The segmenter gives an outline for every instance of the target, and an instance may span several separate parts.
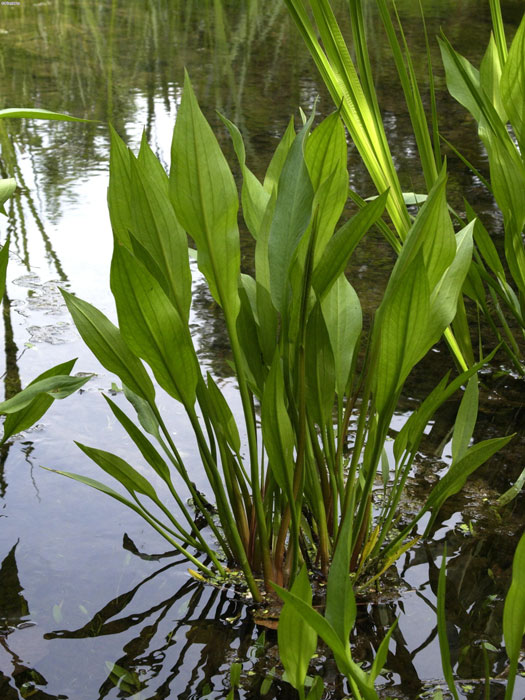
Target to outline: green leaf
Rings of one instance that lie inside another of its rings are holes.
[[[310,314],[307,324],[305,349],[306,385],[306,398],[308,410],[313,419],[319,426],[323,426],[332,420],[332,413],[334,406],[335,382],[335,360],[326,325],[320,305],[317,303]]]
[[[160,425],[152,406],[153,402],[151,404],[146,400],[133,392],[130,388],[125,385],[123,385],[124,394],[127,400],[131,403],[137,414],[137,417],[144,430],[155,437],[160,441]]]
[[[10,399],[0,403],[0,414],[13,414],[26,408],[32,403],[34,399],[44,394],[54,399],[62,399],[67,397],[83,386],[93,375],[78,377],[73,377],[66,375],[49,375],[45,378],[36,380]]]
[[[263,334],[255,319],[256,293],[256,283],[250,275],[241,275],[242,284],[239,290],[240,308],[236,323],[236,328],[242,353],[244,367],[251,389],[258,398],[262,397],[262,392],[266,370],[263,359],[262,350],[260,345]],[[271,358],[275,349],[274,341]],[[271,341],[271,336],[267,340]]]
[[[114,663],[106,661],[106,666],[110,673],[109,678],[113,684],[123,692],[130,694],[135,692],[141,688],[142,684],[136,673],[123,668]]]
[[[95,120],[92,120],[74,117],[64,114],[41,109],[27,108],[10,108],[6,109],[0,110],[0,119],[7,118],[23,118],[36,119],[81,122],[92,122]]]
[[[404,276],[394,288],[389,285],[375,319],[381,321],[376,327],[376,342],[378,346],[377,364],[374,368],[374,379],[377,411],[380,415],[389,406],[393,410],[398,392],[415,363],[420,359],[424,351],[430,306],[429,299],[430,293],[427,274],[421,253],[404,272]]]
[[[167,184],[164,177],[150,165],[148,171],[135,160],[130,160],[131,183],[131,233],[151,256],[161,274],[157,279],[178,311],[181,318],[188,322],[191,300],[191,274],[189,265],[187,236],[177,219],[167,192]],[[151,157],[147,156],[149,162]]]
[[[439,576],[437,600],[437,610],[438,632],[441,660],[444,676],[448,686],[455,700],[459,700],[453,677],[453,671],[450,656],[450,650],[447,633],[447,625],[445,605],[446,601],[446,546],[445,544]]]
[[[46,412],[53,402],[54,398],[45,393],[37,396],[24,408],[19,411],[7,415],[3,425],[3,431],[2,444],[13,435],[27,429],[36,423]],[[69,375],[76,361],[76,359],[62,363],[44,372],[31,382],[29,386],[48,377],[60,375]]]
[[[389,644],[392,635],[398,623],[397,618],[392,624],[383,638],[375,656],[370,673],[371,680],[375,682],[378,675],[382,672],[385,665],[388,652]]]
[[[140,360],[132,352],[124,341],[118,328],[103,314],[93,306],[62,289],[61,292],[79,333],[86,344],[103,366],[109,371],[116,374],[121,380],[123,384],[130,388],[137,395],[150,402],[154,401],[155,391],[151,380]]]
[[[338,395],[342,398],[346,390],[349,380],[355,353],[357,348],[362,328],[362,313],[359,299],[355,291],[344,275],[342,273],[326,295],[321,303],[322,312],[326,325],[335,363],[335,388]]]
[[[128,416],[108,397],[104,395],[104,398],[110,407],[113,414],[124,428],[139,450],[144,458],[157,474],[167,483],[171,483],[171,476],[169,467],[155,448]]]
[[[333,627],[345,649],[349,650],[349,635],[355,621],[357,611],[355,598],[349,573],[352,543],[352,515],[349,510],[344,517],[328,577],[325,618]]]
[[[334,655],[339,670],[353,680],[366,700],[378,700],[378,696],[369,677],[351,658],[348,651],[343,645],[331,624],[309,605],[292,593],[272,583],[273,588],[285,603],[290,603],[304,619],[318,634],[330,648]]]
[[[446,75],[447,87],[451,95],[473,115],[478,123],[482,115],[482,101],[479,71],[473,67],[469,61],[455,51],[446,39],[438,37],[444,67]]]
[[[75,444],[91,459],[108,474],[118,481],[132,494],[138,493],[146,496],[156,503],[158,503],[158,498],[154,488],[149,481],[124,460],[116,455],[102,450],[87,446],[75,441]]]
[[[134,354],[144,359],[151,367],[159,384],[172,396],[186,405],[193,405],[196,397],[196,389],[199,371],[195,354],[187,326],[158,283],[138,260],[124,247],[117,245],[114,250],[111,271],[111,288],[115,298],[121,331],[126,343]],[[124,383],[136,390],[123,379]]]
[[[236,185],[226,160],[210,127],[200,110],[189,79],[186,72],[183,95],[174,130],[171,150],[170,193],[178,220],[195,242],[198,252],[198,265],[208,281],[210,291],[216,300],[232,318],[236,317],[239,308],[238,289],[240,265],[239,234],[237,224],[238,201]]]
[[[275,479],[281,489],[290,499],[292,495],[292,485],[294,434],[291,422],[285,405],[284,383],[281,365],[281,359],[277,351],[264,387],[261,410],[261,418],[263,439],[268,455],[269,464]]]
[[[348,195],[347,146],[345,132],[339,113],[334,113],[322,121],[320,125],[312,132],[305,145],[305,158],[313,188],[316,194],[314,208],[318,207],[317,218],[317,235],[314,261],[318,260],[326,246],[343,211]]]
[[[317,647],[317,633],[291,603],[285,603],[280,614],[278,628],[279,655],[285,669],[288,681],[298,690],[303,689],[310,661]],[[305,565],[303,566],[290,591],[310,607],[312,602],[312,593]]]
[[[111,125],[110,126],[110,159],[109,168],[110,174],[108,190],[108,206],[113,233],[116,239],[131,250],[130,231],[132,227],[131,207],[131,177],[130,173],[131,161],[135,158]]]
[[[503,631],[506,649],[511,663],[511,669],[509,674],[507,691],[505,695],[505,700],[509,700],[512,698],[514,682],[523,639],[525,632],[525,533],[520,538],[514,557],[512,571],[512,581],[505,600],[503,616]]]
[[[324,684],[323,679],[319,676],[315,676],[313,683],[307,696],[307,700],[321,700],[324,690]]]
[[[12,178],[7,178],[3,179],[0,179],[0,213],[1,213],[7,216],[4,205],[7,200],[11,197],[14,192],[16,188],[16,180]]]
[[[6,285],[6,280],[7,268],[9,260],[9,255],[10,235],[8,235],[4,244],[0,250],[0,299],[2,299],[5,293]]]
[[[246,158],[245,149],[241,134],[238,128],[232,122],[222,115],[219,115],[229,131],[239,163],[243,177],[242,192],[241,197],[243,213],[243,217],[250,232],[255,239],[257,239],[266,207],[268,203],[270,196],[264,187],[246,165]]]
[[[478,412],[478,402],[479,398],[478,379],[477,374],[470,378],[460,404],[454,427],[452,442],[452,456],[453,462],[457,462],[466,452],[473,434]]]
[[[506,491],[497,499],[496,504],[499,507],[506,505],[514,499],[521,491],[525,482],[525,468],[524,468],[516,481],[511,488]]]
[[[385,193],[368,204],[340,228],[329,241],[319,261],[315,267],[312,278],[312,285],[318,297],[322,300],[330,290],[332,286],[344,271],[352,254],[362,237],[381,216],[384,210],[388,193]]]
[[[213,411],[212,420],[217,429],[223,434],[232,450],[237,454],[241,448],[240,438],[236,422],[232,412],[227,402],[219,388],[213,379],[210,373],[207,374],[208,397],[210,405]]]
[[[525,18],[524,16],[514,37],[509,51],[507,60],[504,66],[501,79],[501,96],[503,104],[513,127],[521,149],[525,144],[525,46]]]
[[[274,153],[267,170],[264,180],[263,187],[271,195],[277,188],[283,167],[296,136],[293,116],[289,122],[286,130]]]
[[[275,307],[282,313],[289,283],[289,270],[299,243],[311,220],[313,199],[314,193],[304,158],[304,144],[314,115],[297,135],[288,154],[280,176],[273,218],[269,233],[268,246],[268,256],[270,275],[270,292]]]
[[[480,66],[480,82],[485,95],[496,110],[503,123],[507,123],[507,115],[502,100],[500,85],[502,73],[502,68],[499,55],[493,35],[491,33],[488,46]]]
[[[137,513],[141,512],[139,507],[134,503],[106,485],[94,479],[73,473],[44,467],[42,467],[48,471],[65,476],[80,483],[82,483],[109,496],[118,501]]]
[[[507,444],[515,436],[510,436],[491,439],[480,442],[468,449],[462,458],[457,462],[452,464],[448,471],[433,488],[425,504],[423,511],[432,510],[432,514],[426,528],[424,537],[428,534],[443,503],[451,496],[459,492],[470,475],[493,455]]]
[[[428,329],[427,345],[424,350],[425,353],[433,344],[437,342],[447,327],[453,320],[457,312],[458,300],[471,264],[473,246],[472,237],[474,223],[473,221],[456,234],[455,241],[456,249],[454,258],[432,291],[430,302],[430,315]]]
[[[140,166],[142,172],[147,178],[147,179],[162,191],[163,195],[169,196],[169,178],[167,174],[159,160],[155,155],[148,143],[145,129],[142,134],[141,142],[137,161]]]

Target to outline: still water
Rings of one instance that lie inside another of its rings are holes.
[[[279,0],[24,0],[0,4],[0,106],[40,107],[89,118],[88,124],[0,121],[1,175],[16,177],[19,187],[0,225],[1,241],[11,232],[8,299],[4,306],[5,392],[24,385],[49,366],[78,356],[75,371],[95,373],[82,392],[55,405],[36,427],[16,437],[0,454],[0,698],[91,700],[122,697],[150,700],[165,698],[225,698],[229,688],[228,671],[233,660],[243,662],[243,698],[255,698],[277,662],[274,633],[256,627],[245,604],[231,591],[204,586],[189,576],[186,565],[164,549],[166,545],[120,505],[40,467],[64,469],[98,478],[97,468],[75,447],[73,440],[131,456],[130,445],[104,407],[101,391],[109,392],[124,407],[113,380],[81,344],[57,290],[60,285],[115,317],[108,281],[112,239],[106,207],[109,120],[132,148],[137,148],[143,131],[162,162],[166,165],[185,66],[189,71],[199,100],[229,158],[233,151],[216,115],[217,109],[235,122],[244,134],[249,165],[260,176],[292,115],[311,108],[317,96],[319,118],[331,112],[332,106]],[[506,675],[499,622],[515,540],[523,528],[523,499],[515,501],[501,522],[487,507],[520,474],[525,436],[520,383],[508,378],[491,382],[483,404],[479,435],[519,432],[505,454],[497,456],[443,514],[432,547],[421,543],[400,565],[406,588],[401,596],[362,606],[354,641],[356,658],[366,662],[395,618],[399,618],[383,680],[385,693],[411,699],[441,679],[434,607],[438,565],[445,538],[449,549],[449,599],[452,658],[467,698],[483,697],[475,680],[484,676],[481,639],[495,646],[489,654],[492,676]],[[367,17],[385,122],[404,188],[417,191],[422,181],[413,163],[414,149],[377,18],[370,5]],[[489,9],[486,0],[424,1],[431,36],[443,25],[451,42],[476,62],[488,38]],[[235,404],[235,388],[228,376],[222,326],[196,272],[192,318],[203,361],[219,378],[230,401]],[[357,251],[350,275],[368,313],[377,305],[393,256],[379,237],[371,235],[368,243]],[[467,157],[483,166],[484,155],[463,112],[447,101],[441,128],[448,138],[461,145]],[[451,176],[451,192],[465,192],[498,231],[498,217],[479,184],[457,162]],[[199,462],[181,414],[166,400],[175,440],[199,479]],[[398,2],[413,50],[425,50],[414,1]],[[405,408],[408,412],[418,396],[417,386],[432,387],[439,362],[447,370],[448,357],[435,353],[423,368]],[[350,183],[363,196],[373,193],[356,153],[350,151]],[[334,698],[346,695],[333,666],[321,656],[317,661]],[[429,456],[448,432],[446,410],[428,437]],[[520,19],[523,3],[504,2],[504,15],[511,31]],[[275,678],[264,698],[293,698],[286,685]],[[428,457],[419,481],[433,480],[442,463]],[[494,681],[492,698],[502,697],[502,682]],[[517,687],[516,697],[525,696],[524,684]],[[251,253],[247,244],[245,264],[249,268]],[[418,497],[417,483],[407,502]]]

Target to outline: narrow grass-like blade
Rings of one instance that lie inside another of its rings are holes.
[[[452,456],[453,462],[457,462],[466,452],[473,434],[478,412],[478,402],[479,396],[478,379],[477,374],[470,378],[460,403],[454,427],[452,442]]]
[[[2,299],[5,293],[6,285],[6,279],[7,269],[9,258],[9,252],[10,236],[8,235],[4,244],[0,250],[0,299]]]
[[[505,600],[503,619],[503,630],[506,649],[511,664],[505,696],[505,700],[511,700],[513,692],[518,663],[525,629],[525,534],[523,534],[518,544],[514,557],[512,571],[512,581]]]
[[[525,26],[525,16],[524,16],[512,41],[506,62],[503,68],[501,80],[501,95],[504,107],[512,125],[521,149],[525,144]]]
[[[446,599],[446,547],[445,545],[441,564],[438,583],[437,606],[437,616],[438,632],[441,660],[444,676],[448,686],[455,700],[459,700],[453,677],[453,670],[451,664],[449,642],[448,644],[446,611],[445,607]]]

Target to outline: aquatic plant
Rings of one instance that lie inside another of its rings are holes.
[[[441,403],[476,374],[478,364],[450,382],[445,376],[397,437],[391,465],[384,449],[392,416],[408,373],[440,337],[456,314],[457,300],[470,264],[472,223],[454,235],[445,200],[446,173],[443,169],[408,233],[376,316],[365,355],[360,357],[361,313],[358,297],[343,273],[350,255],[370,226],[381,219],[387,193],[369,203],[336,231],[347,198],[346,139],[338,113],[330,116],[312,131],[313,114],[296,134],[291,122],[261,184],[247,167],[241,134],[225,117],[243,176],[241,196],[244,220],[255,241],[255,275],[241,273],[237,190],[233,176],[187,79],[173,134],[171,171],[168,178],[144,138],[138,156],[132,154],[113,131],[108,200],[115,241],[110,281],[119,320],[119,329],[92,305],[62,291],[81,336],[105,368],[118,375],[142,429],[106,396],[111,411],[176,502],[169,506],[148,478],[117,455],[84,445],[78,447],[124,487],[130,498],[93,479],[61,471],[119,500],[144,518],[206,576],[226,575],[226,562],[241,568],[253,598],[261,598],[260,573],[267,590],[271,581],[291,586],[302,560],[326,573],[344,515],[352,513],[351,569],[363,578],[380,575],[410,544],[405,538],[425,512],[431,512],[427,531],[443,501],[461,488],[468,475],[509,439],[489,440],[468,448],[474,425],[460,412],[457,422],[453,463],[414,519],[394,535],[398,504],[426,424]],[[190,258],[194,256],[227,328],[244,421],[241,429],[215,379],[202,374],[190,330],[189,315],[192,295]],[[155,400],[155,387],[142,361],[148,363],[159,386],[184,407],[211,491],[213,510],[198,490]],[[372,493],[380,465],[384,491],[382,506],[374,521]],[[196,523],[194,507],[215,538],[214,546]],[[354,441],[347,434],[351,420],[357,425]],[[474,389],[464,396],[477,403]],[[193,507],[182,496],[184,484]],[[199,551],[210,558],[207,564],[198,557]],[[188,235],[197,248],[188,250]],[[381,559],[379,570],[368,568]]]

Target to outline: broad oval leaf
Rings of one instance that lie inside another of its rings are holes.
[[[278,633],[279,655],[285,669],[287,679],[298,691],[304,687],[309,663],[317,647],[317,633],[290,602],[285,602],[280,614],[278,626]],[[312,593],[305,565],[303,566],[291,589],[291,593],[310,606],[312,602]]]
[[[227,162],[211,129],[200,109],[187,74],[186,73],[183,94],[174,130],[171,151],[172,160],[170,174],[170,195],[178,220],[195,242],[197,247],[199,268],[207,279],[211,293],[227,314],[234,319],[239,310],[238,289],[240,266],[239,233],[237,223],[238,199],[236,186]]]
[[[186,405],[194,405],[199,371],[195,354],[188,328],[156,280],[136,258],[123,246],[117,245],[114,250],[111,271],[111,288],[115,298],[119,323],[123,337],[133,353],[142,358],[150,365],[159,384],[172,396]]]

